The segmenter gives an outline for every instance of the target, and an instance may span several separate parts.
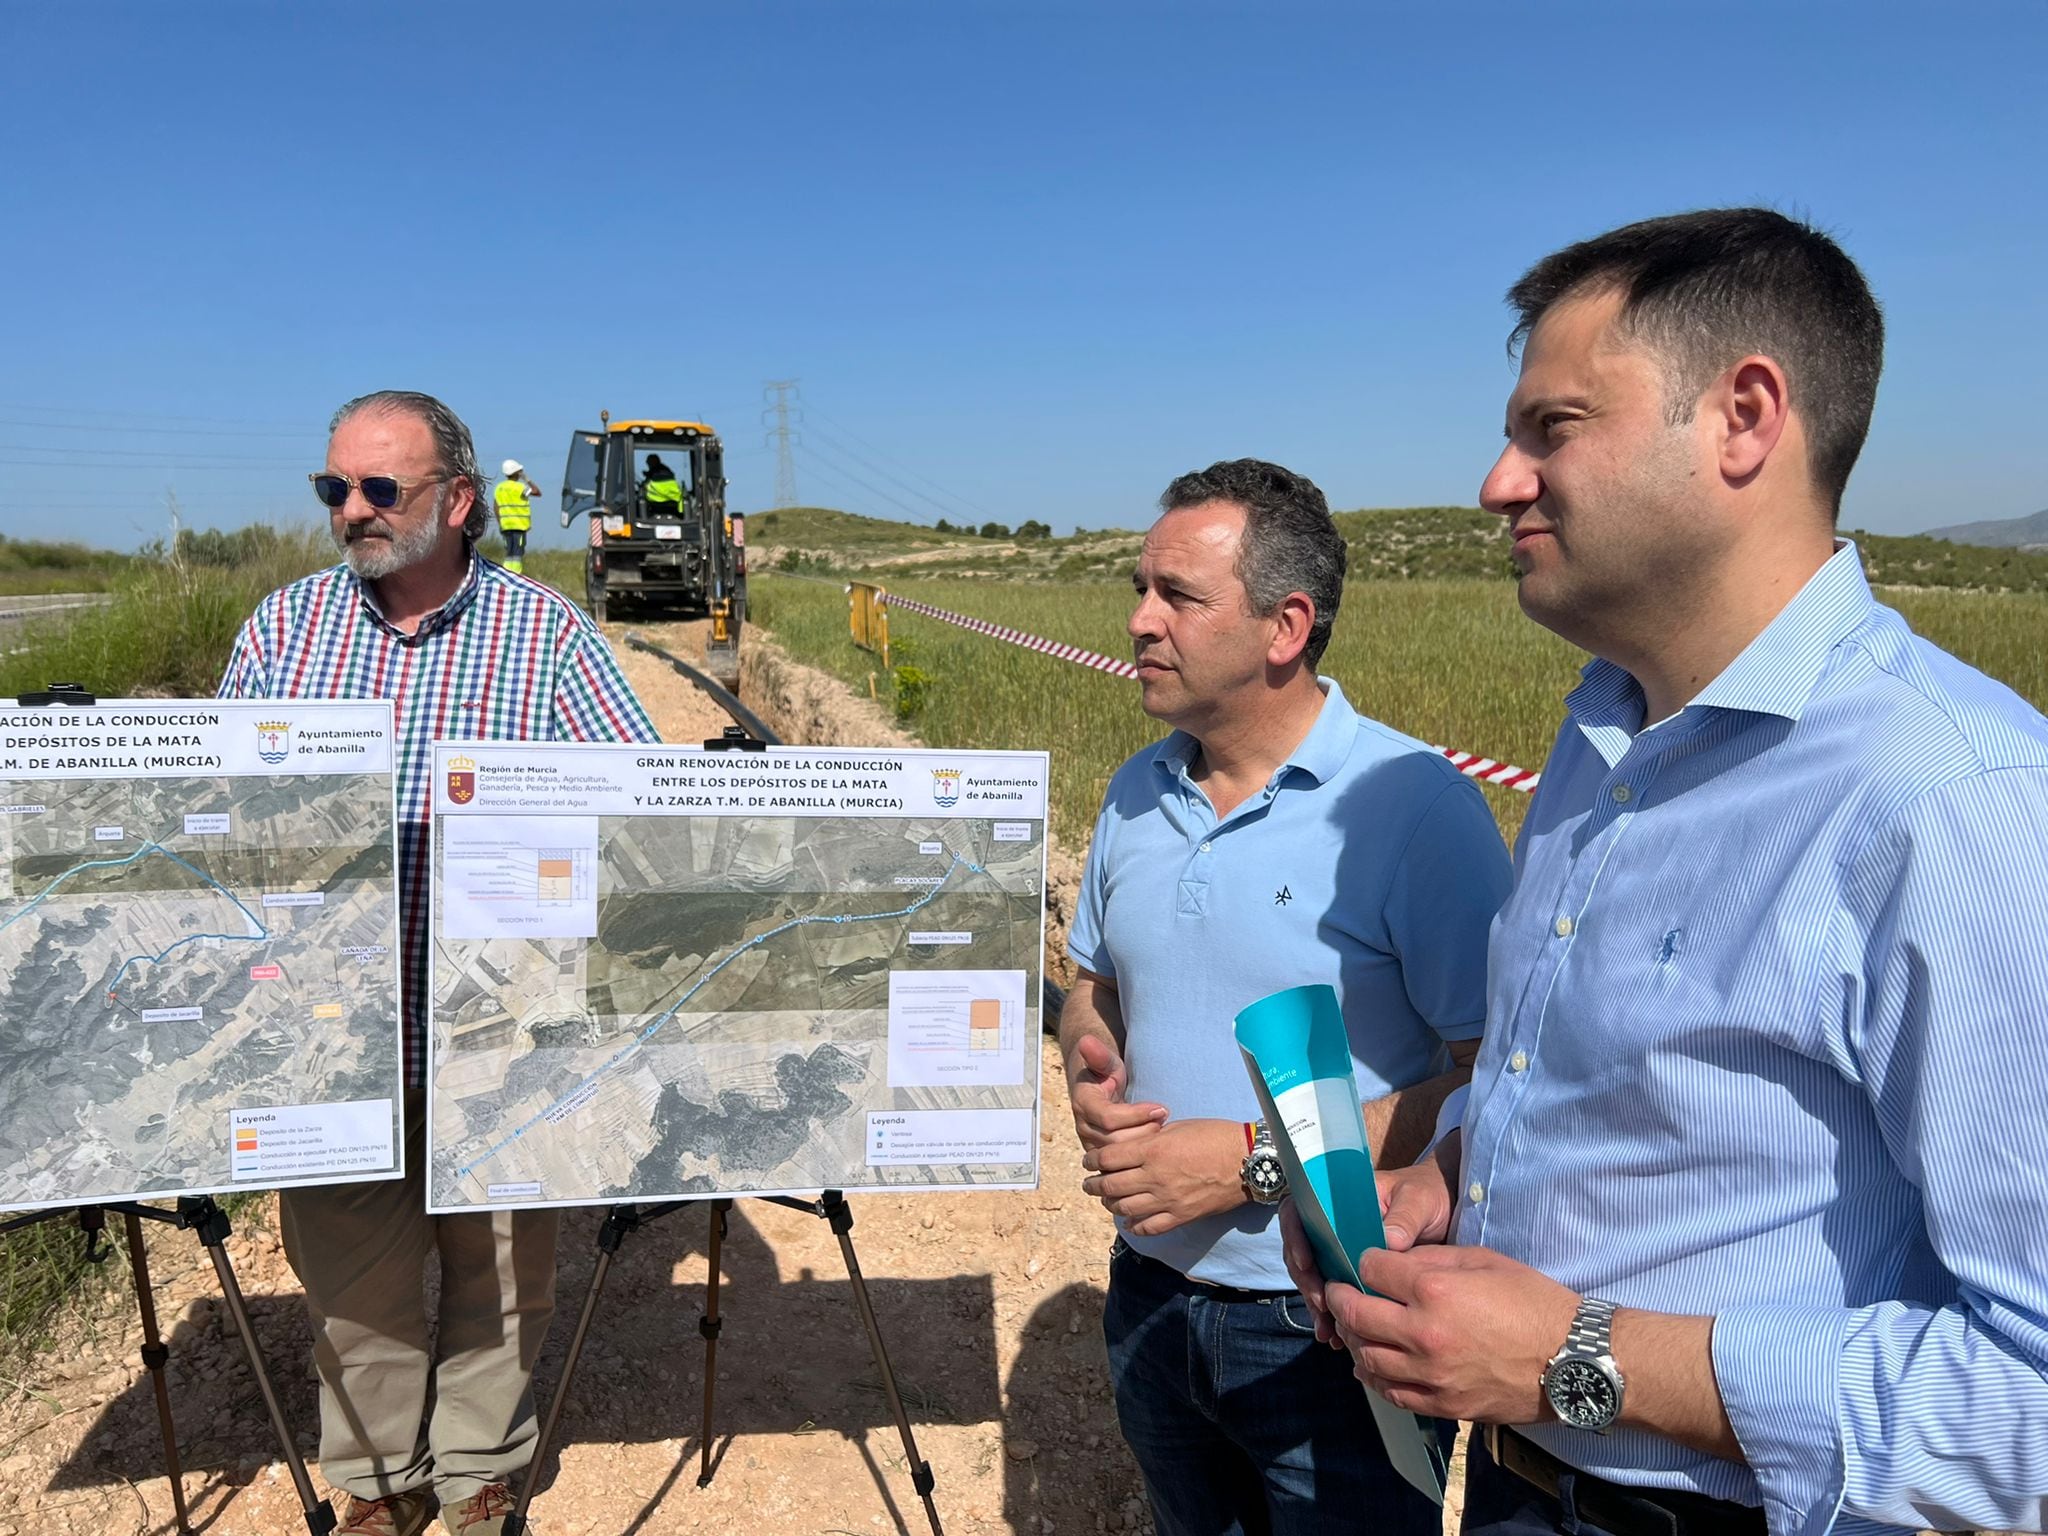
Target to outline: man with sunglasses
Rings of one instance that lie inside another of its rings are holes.
[[[506,1480],[528,1464],[536,1432],[530,1373],[552,1313],[557,1216],[553,1211],[427,1216],[423,1188],[423,1041],[430,959],[428,883],[431,746],[436,738],[651,742],[659,739],[598,631],[583,613],[551,590],[482,559],[473,548],[487,527],[485,488],[468,428],[441,402],[423,394],[387,390],[349,401],[333,418],[325,468],[310,477],[345,561],[269,595],[241,631],[219,692],[225,698],[389,698],[395,705],[398,739],[399,856],[408,1176],[399,1181],[286,1191],[281,1198],[283,1243],[308,1300],[321,1386],[321,1472],[349,1497],[339,1536],[418,1536],[436,1501],[450,1536],[497,1536],[513,1502]],[[437,1347],[430,1345],[422,1276],[429,1251],[438,1251],[442,1276]]]

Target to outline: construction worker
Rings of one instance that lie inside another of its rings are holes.
[[[655,454],[650,454],[647,459],[644,473],[643,492],[650,516],[664,512],[682,513],[684,503],[684,490],[671,469]]]
[[[494,490],[495,507],[499,529],[506,548],[505,567],[514,572],[523,574],[523,551],[531,520],[530,496],[539,494],[539,487],[526,476],[522,465],[516,460],[506,459],[501,466],[503,477]]]

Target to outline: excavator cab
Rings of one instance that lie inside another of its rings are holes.
[[[707,644],[708,671],[727,687],[737,689],[739,636],[745,613],[744,521],[726,510],[721,441],[709,426],[694,421],[612,420],[602,412],[600,428],[572,434],[562,499],[562,525],[567,528],[579,515],[590,519],[586,564],[586,603],[600,624],[626,606],[637,612],[710,618],[713,630]]]

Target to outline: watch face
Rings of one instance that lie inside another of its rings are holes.
[[[1589,1360],[1575,1359],[1561,1362],[1547,1374],[1544,1384],[1546,1395],[1555,1413],[1566,1424],[1585,1429],[1603,1429],[1612,1423],[1619,1411],[1619,1401],[1614,1382],[1607,1373]]]
[[[1247,1158],[1244,1175],[1245,1181],[1255,1195],[1276,1200],[1285,1189],[1286,1181],[1284,1168],[1277,1155],[1269,1150],[1262,1149]]]

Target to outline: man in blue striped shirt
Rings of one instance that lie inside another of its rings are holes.
[[[428,1217],[424,1198],[423,1040],[430,975],[429,882],[432,742],[450,738],[649,742],[659,739],[595,626],[556,592],[485,561],[473,548],[486,526],[485,482],[466,426],[438,399],[390,390],[352,400],[334,416],[325,469],[312,477],[346,561],[267,596],[240,633],[219,692],[225,698],[389,698],[395,705],[408,1176],[398,1181],[285,1191],[281,1196],[283,1240],[311,1312],[321,1387],[322,1475],[351,1496],[340,1530],[346,1536],[411,1536],[425,1528],[436,1495],[450,1536],[496,1536],[512,1501],[505,1480],[527,1464],[536,1434],[530,1374],[552,1313],[557,1213],[548,1210]],[[442,1280],[437,1353],[430,1345],[422,1276],[428,1251],[439,1250]]]
[[[1492,934],[1488,1028],[1461,1128],[1429,1163],[1385,1178],[1390,1251],[1367,1255],[1362,1276],[1377,1295],[1316,1283],[1296,1234],[1291,1267],[1329,1311],[1363,1378],[1405,1408],[1475,1420],[1466,1533],[1753,1531],[1802,1536],[1922,1527],[2043,1529],[2048,1490],[2048,1183],[2039,1149],[2048,1093],[2048,721],[2011,692],[1915,636],[1870,594],[1856,549],[1833,534],[1841,493],[1865,435],[1881,363],[1882,321],[1860,273],[1831,240],[1774,212],[1716,210],[1635,224],[1547,257],[1512,289],[1527,347],[1484,505],[1508,519],[1524,611],[1592,653],[1516,851],[1517,885]]]

